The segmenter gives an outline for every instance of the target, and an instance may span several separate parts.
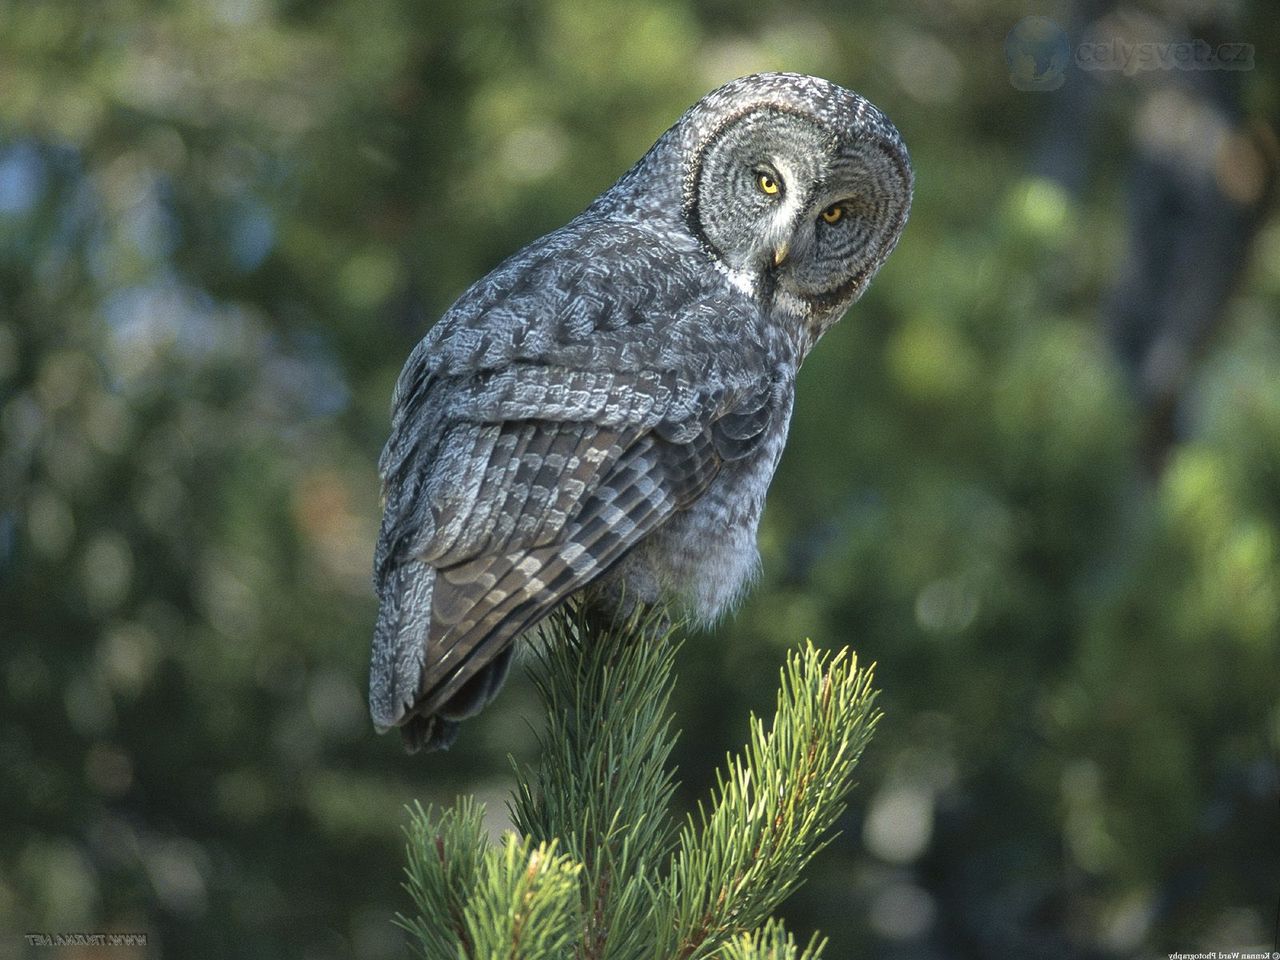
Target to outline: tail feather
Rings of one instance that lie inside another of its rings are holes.
[[[369,698],[372,720],[380,733],[402,724],[419,695],[431,618],[431,601],[436,572],[430,565],[416,560],[408,560],[390,571],[383,585],[380,607],[374,633],[371,658]]]
[[[506,679],[515,649],[512,643],[429,714],[421,712],[423,670],[429,637],[436,570],[431,565],[414,559],[392,570],[386,581],[374,634],[371,662],[369,699],[373,721],[379,734],[398,726],[407,751],[447,749],[455,740],[459,722],[478,713],[497,693]]]

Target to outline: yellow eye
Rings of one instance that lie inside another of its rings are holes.
[[[833,224],[839,221],[844,214],[844,209],[842,205],[837,204],[829,207],[822,211],[821,216],[822,220],[829,224]]]
[[[781,190],[781,186],[780,182],[767,172],[758,173],[756,182],[758,187],[762,193],[771,196],[779,194]]]

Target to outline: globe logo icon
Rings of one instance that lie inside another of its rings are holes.
[[[1007,35],[1004,45],[1005,58],[1009,68],[1011,84],[1017,89],[1027,91],[1050,91],[1060,88],[1065,81],[1066,67],[1072,55],[1067,35],[1054,21],[1046,17],[1030,16],[1019,21]]]

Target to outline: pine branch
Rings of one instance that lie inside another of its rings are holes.
[[[801,869],[825,843],[852,784],[852,771],[878,720],[869,668],[859,671],[854,654],[820,652],[810,644],[787,659],[772,727],[753,717],[749,744],[718,775],[718,789],[676,835],[668,810],[675,783],[667,762],[675,740],[668,713],[676,645],[662,613],[637,615],[624,624],[600,624],[571,609],[546,626],[532,676],[548,716],[537,769],[517,766],[511,813],[524,838],[493,847],[486,841],[480,806],[468,798],[443,813],[415,809],[410,829],[406,888],[420,911],[414,919],[397,918],[429,960],[698,960],[714,956],[732,960],[819,960],[823,945],[815,940],[802,950],[769,915],[799,883]]]
[[[540,839],[561,838],[567,851],[582,863],[584,932],[576,954],[582,960],[646,960],[653,956],[653,892],[657,872],[674,846],[674,829],[667,809],[675,786],[667,761],[676,739],[669,731],[668,705],[671,692],[675,649],[671,626],[661,611],[637,614],[626,623],[591,623],[579,609],[564,615],[545,629],[532,677],[548,714],[547,732],[541,738],[538,770],[517,770],[517,791],[512,807],[513,820],[524,834]]]
[[[807,643],[802,652],[791,655],[783,671],[777,711],[770,731],[759,718],[752,717],[751,738],[743,755],[729,760],[727,772],[717,773],[718,787],[709,812],[704,806],[684,827],[669,880],[678,960],[711,956],[729,938],[759,926],[800,881],[800,870],[831,839],[825,835],[843,810],[854,767],[880,716],[873,706],[870,669],[859,671],[856,656],[844,649],[832,656]]]
[[[579,894],[581,867],[569,857],[556,853],[557,842],[541,843],[508,835],[499,854],[485,858],[480,871],[480,881],[464,913],[464,921],[474,947],[473,960],[536,960],[568,956],[580,931]]]
[[[470,798],[461,798],[456,808],[437,814],[418,805],[411,811],[406,888],[421,911],[415,918],[397,917],[397,923],[412,934],[423,957],[433,960],[452,958],[459,960],[528,960],[564,956],[576,938],[581,924],[578,910],[579,866],[568,857],[556,853],[556,842],[541,843],[508,835],[499,851],[491,847],[483,826],[483,808]]]
[[[781,923],[771,919],[764,927],[751,934],[743,934],[729,941],[721,952],[722,960],[820,960],[826,941],[820,941],[816,934],[801,952],[791,935],[787,933]]]
[[[490,846],[483,824],[483,808],[470,797],[462,797],[455,807],[436,814],[432,807],[425,810],[417,803],[410,809],[411,821],[405,832],[407,836],[407,882],[403,885],[421,912],[413,919],[397,914],[396,922],[413,936],[422,955],[430,960],[452,957],[469,959],[477,956],[465,919],[467,907],[479,883],[480,869]]]

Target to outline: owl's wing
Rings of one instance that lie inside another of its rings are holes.
[[[716,273],[688,268],[697,245],[663,233],[587,216],[525,249],[465,293],[413,352],[396,386],[391,436],[379,464],[386,503],[374,567],[380,605],[371,666],[370,704],[378,727],[401,726],[407,741],[446,745],[453,721],[479,710],[501,683],[512,640],[569,595],[602,574],[670,515],[698,498],[725,461],[749,454],[773,410],[768,318],[747,299],[730,293]]]
[[[375,639],[370,701],[378,726],[406,725],[406,739],[442,740],[451,723],[480,709],[500,684],[510,642],[571,594],[603,573],[674,511],[688,505],[704,491],[725,460],[745,455],[765,426],[770,390],[758,380],[742,393],[699,394],[671,374],[582,371],[518,365],[434,386],[441,396],[417,411],[445,411],[446,427],[432,443],[430,422],[398,423],[381,463],[387,500],[376,572],[382,604]]]

